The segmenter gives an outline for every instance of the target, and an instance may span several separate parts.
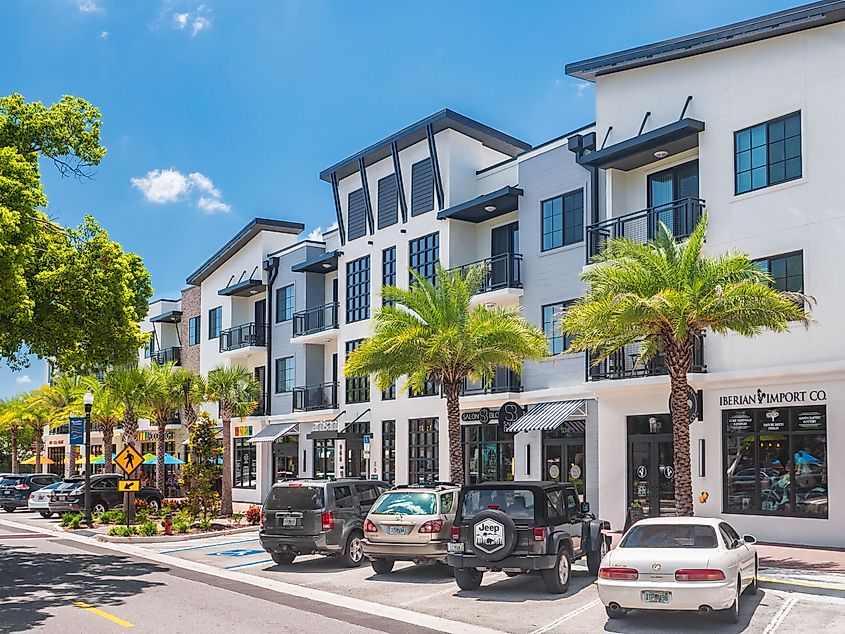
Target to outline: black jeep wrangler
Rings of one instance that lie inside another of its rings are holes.
[[[447,563],[453,567],[457,584],[462,590],[473,590],[479,588],[485,570],[504,571],[511,575],[539,570],[548,592],[565,593],[569,587],[572,562],[586,556],[590,573],[596,576],[602,558],[609,548],[610,537],[603,532],[610,529],[609,522],[595,518],[589,511],[589,503],[581,502],[575,487],[568,483],[523,481],[519,482],[492,482],[462,487],[448,550]]]

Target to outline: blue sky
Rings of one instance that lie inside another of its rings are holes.
[[[535,145],[593,120],[593,86],[563,75],[565,63],[704,29],[795,6],[795,1],[713,0],[693,5],[686,1],[521,2],[420,0],[416,2],[148,0],[4,0],[0,5],[0,37],[6,54],[0,77],[0,95],[18,91],[28,99],[50,103],[69,93],[98,105],[103,115],[103,142],[109,151],[91,182],[60,178],[52,166],[45,166],[44,178],[51,214],[67,225],[79,222],[84,213],[92,213],[126,249],[140,253],[152,274],[156,297],[177,298],[187,275],[250,219],[258,215],[304,222],[310,229],[329,226],[334,215],[330,187],[318,179],[318,171],[418,119],[448,107]],[[16,375],[0,363],[0,397],[38,386],[44,378],[43,364],[38,362]]]

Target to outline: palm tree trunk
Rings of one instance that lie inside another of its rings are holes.
[[[231,424],[232,408],[229,403],[223,402],[220,407],[223,426],[223,453],[222,476],[221,499],[221,515],[225,517],[231,516],[233,511],[232,498],[233,471],[232,470]]]
[[[676,508],[679,516],[693,516],[693,507],[689,410],[687,374],[691,366],[693,342],[690,338],[683,342],[672,342],[666,346],[665,352],[667,367],[670,377],[670,407],[673,425],[674,477]]]
[[[69,445],[69,456],[66,460],[66,468],[65,466],[66,477],[71,477],[74,473],[76,469],[76,461],[79,456],[79,445]]]
[[[156,469],[156,488],[163,493],[165,493],[165,471],[164,458],[166,419],[160,419],[156,421],[157,423],[157,433],[156,456],[157,460]]]
[[[41,473],[42,469],[41,454],[43,450],[43,428],[39,427],[35,429],[35,442],[36,446],[35,451],[36,451],[35,464],[35,473]]]
[[[11,469],[13,473],[19,473],[18,443],[18,427],[16,423],[12,423],[9,428],[10,432],[11,448]]]
[[[113,473],[113,461],[112,457],[113,451],[113,440],[114,428],[113,423],[101,424],[103,439],[104,465],[104,473]]]
[[[460,424],[460,406],[459,402],[461,382],[444,382],[444,390],[446,395],[448,423],[447,427],[449,451],[450,481],[461,486],[464,482],[463,445],[462,444]]]

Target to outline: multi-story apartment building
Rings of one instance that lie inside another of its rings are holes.
[[[845,1],[817,3],[709,31],[569,64],[567,74],[595,83],[598,148],[592,139],[572,139],[580,164],[605,175],[607,206],[586,232],[589,254],[601,249],[606,237],[622,235],[643,241],[652,235],[659,219],[683,239],[705,208],[709,216],[706,251],[717,254],[736,248],[748,253],[770,272],[778,288],[813,295],[815,323],[806,330],[796,323],[788,334],[766,334],[753,338],[703,333],[690,379],[698,417],[691,425],[695,510],[700,515],[730,517],[735,527],[771,541],[842,546],[843,494],[836,484],[845,466],[827,457],[845,447],[842,427],[834,422],[842,416],[845,345],[839,320],[845,308],[837,256],[845,229],[843,189],[836,162],[845,128],[837,106],[845,92]],[[648,514],[667,512],[674,507],[671,421],[668,415],[668,380],[652,374],[660,362],[637,368],[633,348],[590,370],[589,379],[621,379],[590,382],[598,402],[599,460],[599,500],[603,515],[620,527],[627,503],[639,501]]]

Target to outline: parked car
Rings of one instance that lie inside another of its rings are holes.
[[[53,514],[49,509],[49,502],[53,491],[63,484],[62,479],[57,481],[31,493],[28,500],[28,509],[34,511],[38,511],[43,518],[50,518]]]
[[[0,506],[7,512],[11,513],[17,509],[26,507],[31,493],[38,490],[59,480],[58,476],[51,474],[36,474],[12,474],[4,476],[0,481]]]
[[[758,560],[753,537],[747,534],[741,538],[727,522],[714,518],[661,517],[641,520],[627,531],[616,549],[606,555],[602,561],[597,582],[598,592],[609,617],[613,619],[624,617],[630,609],[675,610],[697,611],[703,614],[719,610],[730,623],[739,622],[741,592],[756,593]]]
[[[277,564],[285,565],[292,563],[297,555],[316,553],[340,556],[344,565],[351,567],[360,565],[364,557],[362,548],[364,519],[375,501],[391,486],[385,482],[348,479],[332,480],[303,480],[289,481],[273,484],[264,501],[259,539],[262,547],[269,553]]]
[[[523,481],[519,482],[494,482],[465,486],[462,490],[448,548],[448,564],[453,567],[457,584],[462,590],[476,590],[480,585],[485,571],[505,571],[508,575],[539,571],[547,590],[553,593],[565,593],[569,587],[572,561],[586,557],[590,572],[596,575],[602,558],[609,548],[609,537],[603,532],[610,529],[609,522],[595,518],[589,511],[589,503],[581,502],[575,487],[569,483]]]
[[[92,513],[96,515],[117,507],[122,508],[124,493],[118,491],[118,482],[122,477],[116,474],[93,474],[91,478],[91,505]],[[53,512],[77,512],[84,509],[84,478],[76,476],[65,480],[63,485],[54,490],[48,504],[48,511]],[[135,500],[141,499],[145,501],[151,509],[157,510],[161,507],[163,499],[163,493],[157,489],[149,486],[142,486],[139,491],[135,493]]]
[[[455,516],[460,487],[453,484],[441,484],[433,486],[415,485],[395,488],[381,495],[368,513],[363,526],[364,532],[363,553],[370,560],[374,571],[379,574],[386,574],[392,571],[396,561],[413,561],[417,563],[432,561],[446,563],[448,542]]]

